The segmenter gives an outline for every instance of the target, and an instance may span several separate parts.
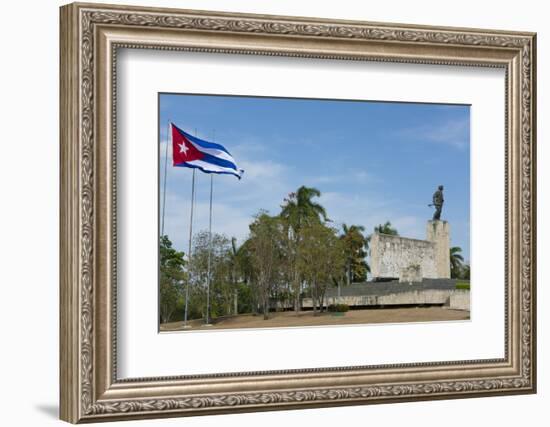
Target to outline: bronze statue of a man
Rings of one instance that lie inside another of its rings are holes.
[[[441,213],[443,204],[444,203],[443,190],[444,187],[441,185],[439,185],[438,188],[433,195],[433,206],[435,207],[435,211],[433,216],[433,220],[440,220]]]

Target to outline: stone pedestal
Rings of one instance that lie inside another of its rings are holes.
[[[450,278],[450,226],[447,221],[435,220],[431,220],[427,222],[426,231],[426,236],[427,240],[434,243],[435,247],[435,265],[436,273],[438,278]]]

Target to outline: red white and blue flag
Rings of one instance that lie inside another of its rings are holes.
[[[206,173],[227,174],[235,175],[240,180],[244,171],[238,168],[234,159],[227,149],[220,144],[215,143],[202,140],[183,131],[172,123],[171,124],[173,158],[173,166],[182,167],[197,168]]]

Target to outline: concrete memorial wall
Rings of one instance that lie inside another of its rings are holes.
[[[448,221],[428,221],[426,227],[426,240],[415,239],[378,233],[373,234],[370,242],[371,260],[371,272],[374,280],[385,279],[398,279],[404,282],[416,282],[426,278],[434,279],[441,278],[450,278],[450,227]]]

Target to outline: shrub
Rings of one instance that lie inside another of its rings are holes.
[[[349,311],[349,306],[346,304],[342,304],[332,304],[328,306],[328,311],[331,312],[345,312]]]
[[[456,285],[456,289],[465,290],[470,290],[470,282],[468,281],[457,281]]]

